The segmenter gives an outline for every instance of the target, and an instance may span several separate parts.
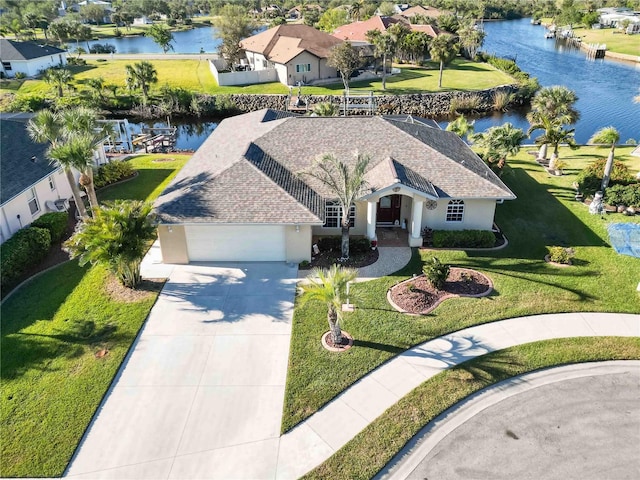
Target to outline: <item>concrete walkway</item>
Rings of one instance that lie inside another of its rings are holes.
[[[525,343],[556,338],[591,336],[640,336],[640,315],[596,313],[571,313],[522,317],[475,326],[426,342],[399,355],[364,377],[331,401],[315,414],[281,437],[278,458],[277,479],[294,479],[301,476],[328,458],[397,401],[426,380],[446,369],[490,352]],[[337,423],[341,428],[334,428]]]
[[[463,480],[470,478],[505,479],[575,478],[599,480],[603,478],[628,479],[638,478],[640,469],[640,360],[596,362],[559,366],[514,377],[482,390],[461,402],[432,421],[374,478],[389,480],[421,480],[425,478]],[[473,455],[469,455],[469,445],[473,445]]]

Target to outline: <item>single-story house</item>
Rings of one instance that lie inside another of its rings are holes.
[[[72,197],[72,193],[66,177],[62,169],[50,164],[45,155],[48,145],[36,143],[30,139],[26,129],[29,116],[23,115],[4,115],[0,116],[0,169],[2,181],[0,185],[0,243],[4,242],[20,229],[27,226],[43,214],[55,209],[55,202]]]
[[[0,60],[2,64],[2,70],[0,70],[6,77],[14,77],[17,72],[21,72],[30,77],[34,76],[51,67],[67,65],[67,52],[57,47],[46,45],[42,45],[32,42],[21,42],[5,39],[0,39]]]
[[[358,21],[338,27],[331,35],[345,41],[347,40],[356,45],[370,44],[366,37],[366,32],[373,30],[377,30],[383,33],[394,24],[401,23],[413,31],[422,31],[434,39],[440,32],[439,28],[429,25],[416,25],[410,24],[408,20],[398,15],[390,17],[378,16],[374,16],[364,21]]]
[[[305,84],[320,80],[339,77],[337,70],[328,66],[327,62],[331,49],[343,41],[307,25],[299,24],[285,24],[271,28],[241,41],[240,46],[245,52],[251,70],[276,69],[278,80],[285,85],[293,86],[299,83]]]
[[[618,28],[622,28],[625,23],[628,23],[626,33],[636,33],[640,32],[640,13],[634,11],[628,8],[616,7],[610,7],[608,8],[601,8],[597,10],[600,15],[600,23],[606,26]]]
[[[154,205],[160,221],[158,231],[164,263],[186,263],[198,261],[281,261],[300,262],[311,258],[313,236],[340,235],[340,224],[343,213],[326,185],[303,173],[313,170],[317,157],[331,153],[344,162],[353,164],[355,151],[370,156],[370,164],[366,174],[367,192],[346,212],[352,220],[351,234],[376,239],[376,229],[384,226],[407,228],[410,246],[421,245],[423,228],[460,230],[465,229],[492,230],[496,205],[516,196],[456,134],[407,118],[372,116],[337,117],[315,117],[297,116],[290,113],[265,109],[224,119],[157,199]]]

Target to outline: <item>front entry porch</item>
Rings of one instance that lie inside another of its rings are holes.
[[[409,243],[409,235],[408,230],[397,227],[382,227],[378,226],[376,229],[377,245],[380,247],[406,247]]]
[[[402,187],[395,187],[386,195],[382,192],[372,198],[367,198],[367,225],[366,236],[370,239],[377,239],[380,246],[422,246],[423,240],[421,236],[422,224],[422,214],[425,198],[412,192],[404,192]]]

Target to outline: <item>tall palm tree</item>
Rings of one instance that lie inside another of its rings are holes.
[[[607,187],[609,182],[615,154],[615,147],[620,138],[620,134],[616,128],[612,126],[606,127],[599,130],[589,139],[589,143],[604,144],[610,144],[611,146],[610,152],[608,156],[602,180],[601,189],[603,192]]]
[[[299,288],[300,295],[300,299],[303,304],[311,300],[319,301],[327,305],[327,318],[332,338],[334,345],[340,345],[342,338],[340,323],[342,319],[342,306],[345,302],[348,283],[353,281],[357,276],[357,271],[354,269],[350,269],[338,266],[334,264],[328,269],[319,269],[315,270],[307,277],[307,281],[301,284]]]
[[[485,132],[474,135],[473,138],[474,144],[479,147],[482,151],[484,159],[493,170],[500,173],[506,163],[507,157],[517,154],[520,148],[521,143],[527,137],[521,129],[514,127],[510,122],[503,125],[489,128]]]
[[[128,88],[133,89],[139,88],[141,90],[143,99],[143,104],[147,104],[149,89],[151,84],[157,83],[157,72],[154,67],[153,64],[147,61],[142,61],[134,64],[134,65],[125,65],[126,73],[126,84]]]
[[[341,229],[342,237],[341,248],[342,260],[349,259],[349,249],[350,209],[356,200],[364,194],[366,186],[365,173],[370,161],[370,156],[355,153],[355,164],[351,166],[338,159],[333,154],[324,154],[316,161],[313,169],[302,174],[320,181],[330,191],[332,196],[337,200],[341,208]]]
[[[353,1],[349,9],[349,13],[352,20],[356,21],[360,20],[361,14],[362,16],[363,6],[363,2],[359,0],[354,0],[356,1]]]
[[[457,44],[454,36],[449,34],[440,34],[431,41],[429,48],[430,54],[433,61],[439,62],[440,66],[438,87],[442,89],[442,79],[444,66],[449,64],[456,57],[458,49],[458,44]]]
[[[446,130],[456,133],[459,137],[463,139],[467,136],[472,136],[474,132],[474,121],[469,122],[463,115],[461,115],[447,125]]]
[[[374,53],[377,58],[382,58],[382,86],[383,90],[386,89],[387,58],[393,56],[397,45],[391,34],[387,32],[382,33],[380,30],[371,30],[366,33],[366,37],[374,46]]]
[[[98,204],[93,183],[93,151],[102,140],[109,134],[110,126],[97,122],[97,115],[94,110],[84,107],[77,107],[72,109],[53,113],[47,110],[40,111],[28,122],[27,129],[32,139],[37,142],[50,144],[47,154],[51,161],[62,168],[70,185],[78,210],[82,217],[87,217],[87,213],[76,181],[72,169],[74,168],[81,172],[81,181],[87,192],[92,209],[97,210]]]
[[[45,72],[43,78],[46,83],[52,85],[57,89],[58,97],[63,98],[63,89],[68,86],[73,78],[71,71],[65,68],[48,68]]]
[[[551,86],[540,89],[533,98],[531,103],[532,109],[526,116],[531,125],[528,134],[530,135],[534,130],[543,128],[539,126],[534,128],[535,125],[541,125],[552,123],[559,123],[562,125],[567,125],[575,123],[579,118],[579,114],[574,105],[578,98],[575,92],[564,86]],[[547,153],[547,148],[546,143],[542,143],[539,151],[538,158],[542,159],[546,159]]]
[[[73,259],[78,257],[81,265],[88,263],[105,265],[119,280],[125,287],[134,288],[141,280],[140,265],[148,247],[149,242],[155,238],[155,224],[151,204],[139,201],[120,201],[108,202],[100,210],[100,214],[81,223],[75,233],[65,244]]]
[[[484,41],[486,34],[484,31],[476,27],[475,23],[471,21],[460,27],[457,33],[459,37],[460,45],[464,50],[468,58],[474,61],[478,51],[481,47]]]

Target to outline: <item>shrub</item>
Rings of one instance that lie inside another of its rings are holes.
[[[87,64],[86,60],[83,59],[78,57],[71,57],[67,59],[67,64],[71,66],[83,66]]]
[[[549,247],[549,257],[550,261],[557,263],[566,264],[571,264],[571,258],[573,258],[575,254],[574,249],[558,246]]]
[[[586,195],[592,195],[600,189],[606,163],[606,158],[601,158],[592,163],[577,174],[576,181],[579,191]],[[610,185],[621,184],[625,185],[633,181],[633,177],[626,166],[621,161],[614,161],[610,177]]]
[[[60,241],[66,233],[68,224],[68,212],[50,212],[44,214],[33,222],[32,221],[31,227],[35,227],[47,229],[49,231],[52,244]]]
[[[39,263],[48,253],[51,245],[51,235],[47,229],[35,227],[28,227],[20,230],[2,245],[0,252],[0,283],[3,289],[13,287],[28,268]]]
[[[25,72],[16,72],[14,77],[18,80],[23,79],[25,79],[27,75],[26,74]]]
[[[449,265],[441,263],[437,257],[432,257],[431,259],[426,261],[423,267],[423,272],[431,286],[439,290],[443,288],[448,277],[450,269]]]
[[[477,94],[473,94],[469,95],[459,96],[452,97],[450,104],[450,113],[462,112],[463,111],[471,112],[480,110],[482,107],[482,98]]]
[[[459,231],[439,230],[433,231],[433,247],[438,248],[492,248],[495,244],[495,236],[491,231],[479,230],[463,230]]]
[[[45,97],[43,95],[35,94],[27,94],[25,95],[20,95],[16,96],[14,100],[10,104],[8,108],[10,112],[35,112],[45,108],[47,104]]]
[[[321,237],[317,243],[321,252],[330,251],[341,251],[341,236],[331,236],[329,237]],[[371,247],[371,243],[369,239],[365,238],[349,238],[349,250],[350,254],[360,254],[367,253]]]
[[[115,53],[117,48],[113,45],[108,43],[102,44],[96,43],[90,47],[90,53],[93,54],[106,54]]]
[[[217,114],[227,114],[236,113],[238,110],[237,106],[229,95],[216,95],[215,100],[215,109]]]
[[[507,91],[501,90],[503,91],[498,91],[494,93],[492,97],[493,105],[493,109],[497,111],[502,111],[506,110],[509,105],[513,100],[514,98],[513,94]]]
[[[627,185],[617,184],[606,189],[604,195],[605,202],[610,205],[620,205],[640,207],[640,183],[635,183]]]
[[[123,179],[131,176],[136,172],[129,162],[117,160],[119,161],[113,161],[99,167],[94,177],[94,182],[95,188],[100,188]]]

